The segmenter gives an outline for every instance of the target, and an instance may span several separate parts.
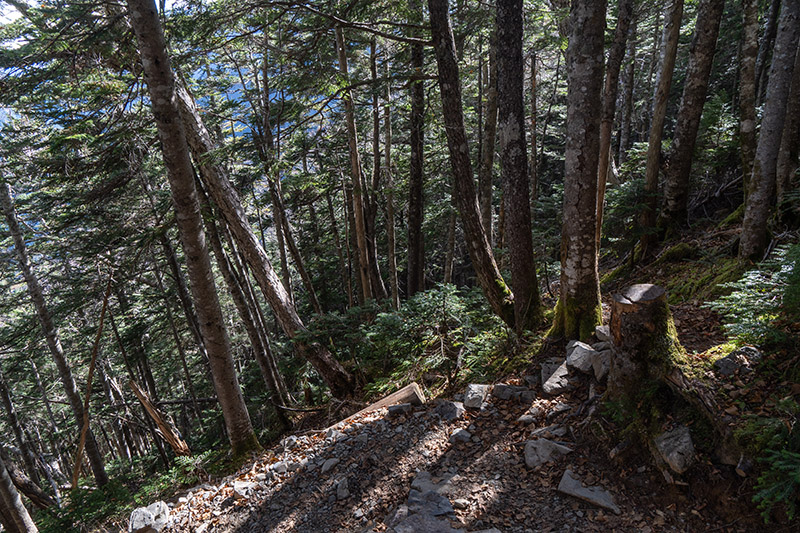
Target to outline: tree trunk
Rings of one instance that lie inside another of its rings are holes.
[[[346,89],[343,94],[350,160],[351,172],[351,178],[353,186],[353,210],[356,226],[355,240],[358,253],[359,275],[361,282],[362,295],[364,304],[373,297],[370,274],[369,252],[367,248],[364,201],[364,194],[362,170],[358,149],[358,142],[355,121],[355,113],[352,93],[351,89]],[[335,31],[337,52],[340,71],[347,84],[349,79],[347,60],[342,28],[338,25]]]
[[[523,24],[523,11],[522,0],[497,0],[496,30],[497,34],[497,91],[503,191],[506,215],[505,220],[505,232],[511,267],[511,284],[514,297],[515,325],[518,332],[536,329],[543,318],[533,253],[529,178],[527,164],[527,146],[525,138],[525,119],[523,95],[524,63],[522,52]]]
[[[739,258],[755,261],[761,260],[768,244],[767,222],[775,198],[777,163],[785,121],[793,71],[798,49],[798,37],[800,33],[800,0],[784,0],[771,64],[765,103],[749,191],[746,204],[739,253]]]
[[[461,216],[470,257],[480,285],[493,311],[512,327],[514,323],[514,313],[513,296],[507,287],[494,259],[488,238],[481,222],[464,124],[459,73],[456,57],[452,31],[450,24],[447,0],[428,0],[433,40],[437,61],[444,122],[454,182],[453,192]]]
[[[778,156],[776,172],[777,203],[781,211],[788,210],[796,211],[800,208],[795,200],[785,195],[792,189],[792,179],[795,175],[798,168],[798,141],[800,136],[800,54],[798,52],[795,62],[784,128],[781,141],[781,148]]]
[[[619,164],[622,165],[627,159],[628,151],[632,144],[631,136],[632,132],[632,125],[634,94],[635,73],[636,67],[636,53],[637,45],[636,41],[637,33],[637,21],[633,20],[629,31],[629,35],[627,39],[627,50],[626,55],[629,61],[626,65],[623,95],[623,105],[620,129],[618,157]]]
[[[445,284],[449,284],[453,282],[453,272],[455,253],[455,249],[457,213],[455,207],[453,205],[448,220],[447,245],[445,255],[444,276],[443,281]]]
[[[659,225],[660,229],[669,232],[687,224],[690,175],[697,134],[706,97],[725,0],[702,0],[698,8],[696,25],[690,53],[689,63],[669,157],[670,164],[665,172],[664,205]]]
[[[196,159],[199,163],[200,177],[210,196],[214,201],[245,258],[259,286],[283,330],[292,339],[306,329],[283,287],[249,223],[238,195],[221,168],[213,164],[207,156],[215,148],[191,97],[183,88],[179,88],[176,95],[189,143]],[[352,377],[330,353],[321,345],[296,342],[295,347],[303,358],[307,359],[326,382],[335,396],[346,396],[352,394]]]
[[[655,230],[658,202],[659,173],[661,160],[661,147],[666,110],[675,64],[683,9],[683,0],[672,0],[668,18],[665,25],[662,39],[664,43],[661,65],[656,91],[654,97],[653,110],[648,143],[644,193],[645,197],[645,206],[640,216],[640,228],[642,232],[640,258],[645,258],[657,240]]]
[[[530,191],[532,208],[535,207],[538,197],[538,174],[537,165],[538,161],[537,152],[537,115],[538,111],[537,102],[537,61],[535,52],[531,52],[531,72],[530,95],[530,147],[529,170],[531,193]]]
[[[3,373],[0,367],[0,396],[6,412],[8,422],[13,432],[21,452],[28,476],[38,484],[39,478],[35,463],[35,457],[24,435]]]
[[[617,25],[613,42],[609,51],[606,68],[602,107],[599,148],[598,177],[598,184],[596,208],[597,216],[595,234],[596,246],[599,251],[601,235],[606,186],[611,156],[611,141],[616,105],[620,71],[625,52],[626,43],[633,14],[633,0],[621,0],[618,5]]]
[[[496,242],[493,236],[493,217],[492,208],[494,159],[496,147],[496,137],[498,121],[498,37],[497,33],[500,27],[498,23],[490,38],[489,53],[489,60],[486,65],[485,86],[484,92],[486,96],[486,109],[478,181],[478,191],[481,220],[488,239],[490,243]]]
[[[425,289],[424,277],[425,267],[424,240],[422,231],[424,212],[424,170],[424,83],[422,79],[424,66],[423,46],[414,42],[411,46],[411,61],[412,79],[410,85],[410,152],[408,218],[408,251],[407,298]],[[421,0],[409,0],[410,17],[408,22],[415,24],[423,24],[423,10]],[[413,36],[419,37],[419,31],[414,29]]]
[[[78,429],[83,425],[83,406],[69,365],[67,361],[60,341],[59,334],[45,301],[42,289],[30,263],[25,242],[16,215],[9,185],[3,181],[0,185],[0,201],[14,244],[15,252],[26,283],[29,295],[36,311],[37,317],[49,349],[58,370],[70,406]],[[87,436],[86,451],[95,480],[100,487],[108,483],[108,477],[105,471],[103,459],[93,433],[90,428]]]
[[[39,532],[37,528],[24,505],[9,475],[3,460],[0,457],[0,521],[5,529],[10,533],[34,533]]]
[[[287,257],[284,230],[283,218],[285,214],[281,208],[276,184],[272,177],[268,175],[269,189],[272,202],[273,224],[276,236],[276,241],[279,253],[279,257],[281,268],[281,277],[284,288],[291,302],[295,302]]]
[[[561,248],[561,291],[555,311],[554,323],[550,335],[582,340],[593,334],[595,326],[601,323],[602,314],[601,310],[595,234],[596,222],[596,200],[600,120],[601,109],[599,105],[603,81],[603,39],[605,24],[605,2],[578,0],[573,3],[571,14],[571,32],[567,53],[568,95],[563,221]]]
[[[396,254],[395,219],[394,190],[391,153],[392,143],[391,110],[391,84],[387,82],[386,97],[384,108],[384,126],[385,130],[384,147],[385,164],[384,169],[386,180],[386,222],[389,271],[390,275],[391,298],[392,306],[395,310],[399,309],[399,289]],[[388,59],[386,69],[388,78],[389,71]]]
[[[331,221],[331,227],[339,261],[339,267],[343,285],[346,291],[348,299],[348,308],[353,307],[354,303],[351,279],[348,266],[345,259],[342,245],[330,192],[326,190],[325,194],[329,217]],[[349,250],[347,253],[349,260]]]
[[[184,250],[194,299],[204,343],[208,354],[215,386],[233,453],[239,455],[259,447],[239,385],[234,366],[228,335],[225,328],[202,226],[202,221],[188,145],[176,101],[175,81],[166,51],[166,46],[159,19],[152,0],[128,0],[128,12],[137,40],[151,99],[151,106],[155,118]]]
[[[768,82],[769,60],[776,38],[779,16],[781,8],[781,0],[771,0],[769,10],[764,25],[764,31],[758,53],[755,66],[756,96],[757,100],[756,104],[759,105],[764,101],[764,95]]]
[[[756,61],[758,50],[758,0],[743,0],[742,4],[743,16],[743,25],[740,52],[739,105],[739,139],[743,182],[742,187],[746,198],[755,155],[757,141],[756,134]]]

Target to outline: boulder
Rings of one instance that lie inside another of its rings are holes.
[[[714,366],[718,373],[725,376],[732,376],[737,373],[746,373],[751,371],[751,366],[761,359],[762,355],[760,351],[753,347],[746,346],[735,350],[726,356],[716,361]]]
[[[615,503],[613,497],[610,492],[600,487],[584,487],[580,481],[574,475],[568,468],[564,473],[560,482],[557,490],[562,493],[575,497],[592,504],[612,511],[616,514],[620,514],[620,509]]]
[[[159,501],[145,507],[138,508],[132,512],[129,523],[128,529],[129,533],[149,533],[158,532],[165,527],[169,518],[169,508],[165,502]]]
[[[464,529],[454,529],[447,520],[440,519],[429,515],[418,514],[414,514],[407,517],[392,528],[395,533],[464,533]]]
[[[461,418],[465,412],[464,406],[461,402],[441,401],[434,410],[434,413],[440,417],[443,421],[452,421]]]
[[[492,396],[502,400],[520,399],[523,392],[528,390],[526,387],[516,386],[500,383],[494,386],[492,390]]]
[[[539,440],[529,441],[525,444],[524,455],[525,461],[528,468],[535,468],[553,460],[572,451],[570,448],[546,439],[537,439]]]
[[[603,350],[596,353],[592,362],[592,367],[596,380],[600,383],[608,374],[610,369],[612,352],[611,350]]]
[[[489,385],[479,384],[471,384],[468,385],[464,394],[464,400],[463,405],[467,408],[480,409],[489,391]]]
[[[448,498],[441,494],[435,491],[430,491],[423,493],[414,489],[409,492],[408,503],[409,512],[437,516],[443,516],[454,513],[454,509]]]
[[[663,433],[655,438],[654,443],[657,450],[660,456],[675,473],[682,474],[691,466],[694,461],[696,456],[690,432],[687,426],[679,426],[671,430]]]
[[[459,442],[462,443],[469,442],[472,437],[471,433],[465,429],[459,428],[454,431],[449,438],[449,441],[454,444]]]
[[[583,373],[588,374],[592,372],[593,362],[598,352],[587,344],[579,342],[575,344],[571,352],[568,352],[566,363],[568,367],[575,369]]]

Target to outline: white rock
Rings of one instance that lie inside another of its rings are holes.
[[[567,469],[564,473],[558,487],[558,491],[568,495],[573,496],[597,506],[610,510],[616,514],[620,514],[620,510],[614,501],[612,495],[606,490],[600,487],[584,487],[579,479],[575,478],[571,470]]]
[[[552,364],[549,365],[546,363],[542,365],[542,388],[545,393],[551,395],[557,395],[572,389],[572,387],[569,382],[569,374],[566,362],[563,362],[553,371],[546,377],[546,373],[552,369]]]
[[[528,441],[525,446],[524,453],[525,461],[528,468],[534,468],[546,463],[550,462],[563,455],[572,452],[572,449],[547,439],[539,439],[532,441]]]
[[[450,443],[464,442],[468,442],[472,437],[471,433],[465,429],[461,428],[454,430],[449,439]]]
[[[568,367],[573,368],[583,373],[591,373],[593,361],[597,353],[590,345],[580,342],[575,344],[571,352],[568,353],[566,363]]]
[[[596,379],[599,383],[606,377],[610,369],[612,350],[605,350],[603,351],[597,352],[592,362],[592,368]]]
[[[662,458],[675,473],[682,474],[691,466],[695,459],[695,451],[688,426],[679,426],[671,430],[663,433],[655,438],[654,442],[657,450]]]
[[[479,409],[483,403],[489,391],[489,386],[482,384],[469,384],[465,390],[463,403],[464,407],[469,408]]]
[[[600,342],[613,342],[610,332],[610,327],[606,325],[607,326],[596,326],[595,331],[595,335]]]

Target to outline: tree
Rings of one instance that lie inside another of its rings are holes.
[[[459,74],[454,40],[449,16],[447,0],[428,0],[433,41],[438,68],[443,117],[453,177],[453,193],[462,221],[470,257],[480,285],[493,311],[513,328],[514,322],[513,296],[507,287],[496,264],[486,232],[481,222],[464,124]]]
[[[524,63],[522,51],[523,23],[522,0],[498,0],[496,21],[497,35],[497,91],[503,191],[505,206],[505,231],[511,266],[511,284],[514,297],[515,326],[519,332],[537,327],[542,319],[542,311],[533,253],[529,180],[527,164],[527,146],[525,140],[525,121],[523,95]]]
[[[795,60],[798,53],[798,40],[800,36],[800,0],[783,0],[769,74],[769,78],[763,115],[745,209],[739,252],[740,259],[757,261],[761,260],[768,243],[767,221],[775,199],[777,163],[784,126]]]
[[[668,12],[667,21],[664,27],[662,39],[663,43],[661,65],[656,89],[653,99],[653,107],[648,144],[644,192],[645,196],[645,206],[641,213],[640,220],[640,226],[642,233],[640,244],[640,258],[646,257],[656,240],[655,230],[658,200],[659,171],[661,165],[662,153],[661,146],[668,99],[674,71],[683,9],[683,0],[672,0]]]
[[[185,252],[192,293],[200,323],[201,332],[208,355],[217,396],[222,409],[229,440],[236,456],[259,447],[239,385],[230,350],[230,343],[220,307],[202,224],[202,219],[188,146],[177,105],[174,76],[169,61],[157,9],[153,0],[128,0],[130,21],[136,36],[150,95],[152,112],[155,117],[182,242]]]
[[[756,148],[756,62],[758,51],[758,0],[743,0],[742,4],[743,16],[743,29],[741,39],[739,97],[739,138],[743,184],[742,190],[747,192]]]
[[[680,108],[678,114],[670,153],[668,157],[669,165],[665,172],[664,203],[659,226],[662,231],[674,230],[687,223],[690,179],[690,174],[700,120],[705,102],[724,4],[724,0],[702,0],[698,8],[697,18]]]
[[[36,311],[39,324],[56,366],[76,423],[76,428],[82,428],[84,417],[84,409],[78,390],[59,338],[59,334],[45,300],[41,285],[33,270],[28,254],[27,249],[14,207],[10,186],[0,177],[0,203],[14,243],[15,253],[27,287],[28,293]],[[108,477],[105,470],[103,458],[91,428],[87,434],[85,449],[96,482],[100,487],[108,483]]]
[[[408,251],[407,296],[410,297],[425,288],[425,252],[422,228],[424,216],[424,114],[425,100],[423,75],[424,63],[423,46],[419,43],[411,43],[411,62],[412,78],[410,82],[410,154],[408,220]],[[410,22],[414,24],[422,24],[423,18],[422,0],[409,0]],[[419,31],[414,31],[415,36],[419,35]]]
[[[8,533],[36,533],[38,530],[22,502],[18,492],[12,482],[2,458],[0,458],[0,522]]]
[[[550,335],[574,339],[586,339],[602,321],[595,235],[597,177],[599,152],[600,106],[603,77],[603,47],[606,1],[576,0],[571,6],[570,21],[571,30],[567,52],[568,82],[563,216],[561,246],[561,288]]]

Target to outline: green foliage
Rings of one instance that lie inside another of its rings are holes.
[[[141,486],[133,498],[134,502],[138,505],[147,505],[175,491],[176,488],[195,485],[208,477],[207,467],[218,458],[220,451],[208,450],[199,454],[187,457],[175,457],[173,466],[167,471],[150,479]]]
[[[740,280],[723,285],[733,291],[729,295],[721,297],[707,305],[724,316],[727,320],[725,327],[738,343],[767,344],[785,340],[785,334],[775,326],[778,318],[796,316],[800,306],[800,275],[797,268],[800,257],[800,244],[789,247],[782,247],[777,250],[774,258],[763,262],[754,269],[746,272]]]
[[[131,495],[128,489],[120,479],[114,479],[102,488],[78,488],[69,493],[62,508],[49,510],[35,517],[40,533],[68,533],[94,530],[109,519],[116,516],[124,515],[132,510]]]
[[[769,450],[762,460],[768,467],[758,479],[757,487],[759,490],[753,498],[758,504],[765,522],[769,522],[769,517],[775,505],[781,503],[785,503],[787,516],[790,521],[794,519],[800,492],[800,452],[785,450]]]

